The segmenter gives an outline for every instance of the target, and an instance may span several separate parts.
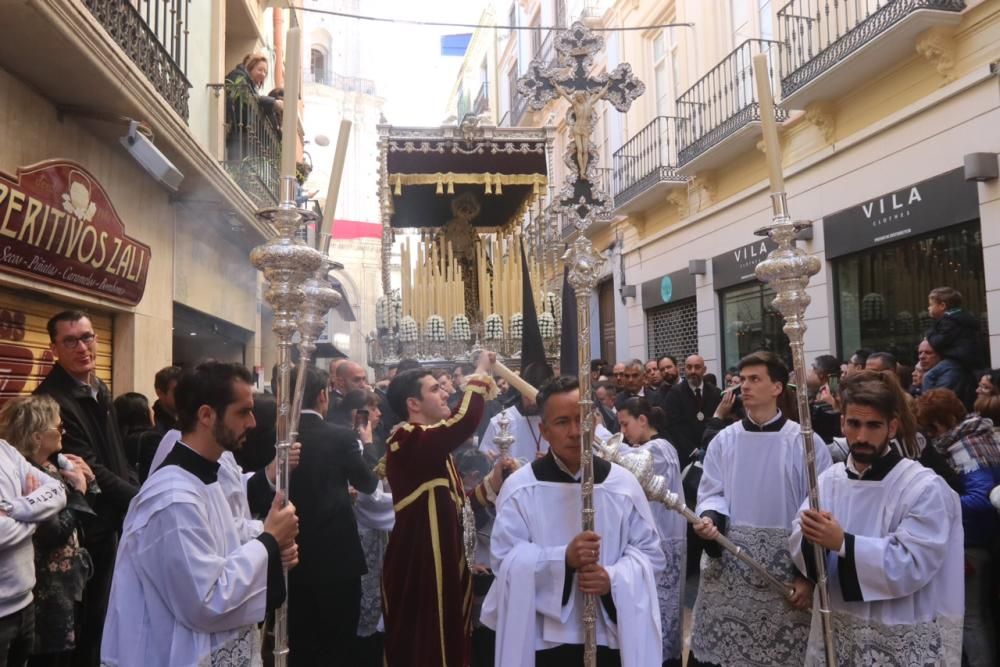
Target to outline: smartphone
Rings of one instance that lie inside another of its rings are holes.
[[[831,376],[828,379],[828,386],[830,393],[835,395],[838,391],[839,385],[839,377]]]
[[[359,408],[356,412],[354,427],[356,429],[366,427],[369,421],[369,410],[360,410]]]

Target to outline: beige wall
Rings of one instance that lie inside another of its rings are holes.
[[[247,231],[232,231],[223,212],[216,206],[202,206],[193,195],[191,201],[172,203],[167,190],[150,178],[117,141],[122,129],[112,124],[83,121],[68,115],[60,122],[53,105],[2,69],[0,72],[0,168],[13,176],[18,168],[47,159],[62,158],[80,163],[102,184],[124,224],[127,235],[149,245],[152,251],[144,297],[134,309],[67,290],[44,286],[0,273],[0,283],[43,291],[55,298],[114,313],[113,381],[116,393],[135,390],[152,397],[155,372],[172,362],[173,301],[252,331],[259,331],[256,297],[258,276],[248,259]],[[252,365],[260,354],[256,340],[248,345],[247,363]]]
[[[58,121],[55,106],[0,68],[0,143],[0,170],[13,175],[19,167],[54,158],[72,159],[85,167],[103,186],[125,226],[126,234],[150,246],[152,252],[144,297],[134,310],[124,309],[121,305],[49,287],[36,287],[58,298],[76,299],[92,308],[115,312],[113,379],[116,392],[135,390],[152,395],[154,373],[171,361],[172,283],[173,276],[172,257],[174,214],[165,189],[150,178],[116,141],[120,130],[101,122],[93,126],[101,135],[97,137],[89,125],[69,115]]]
[[[249,261],[250,248],[243,245],[240,239],[245,233],[232,231],[218,213],[210,210],[199,213],[185,209],[177,217],[177,232],[174,248],[174,264],[173,299],[193,309],[237,325],[251,331],[256,330],[257,313],[256,298],[257,272]]]

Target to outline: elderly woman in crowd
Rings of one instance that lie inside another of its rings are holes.
[[[63,429],[58,404],[48,395],[13,397],[0,412],[0,435],[18,450],[32,465],[52,477],[63,481],[67,495],[67,506],[53,517],[39,524],[33,536],[35,555],[36,583],[33,591],[35,608],[35,638],[29,665],[72,665],[71,657],[75,644],[84,587],[91,574],[92,567],[89,555],[81,545],[79,534],[82,516],[94,514],[85,499],[89,484],[94,481],[94,474],[85,462],[77,456],[60,454]]]
[[[1000,482],[1000,437],[994,431],[992,421],[976,414],[966,416],[965,406],[950,389],[933,389],[924,393],[916,402],[918,424],[930,440],[930,446],[945,456],[950,465],[959,476],[961,505],[965,538],[966,572],[966,611],[963,639],[963,651],[971,667],[995,665],[994,628],[991,609],[990,580],[992,570],[991,549],[1000,528],[1000,521],[990,501],[990,493]]]

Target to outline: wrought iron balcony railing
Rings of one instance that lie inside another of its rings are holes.
[[[678,112],[681,116],[678,121],[678,166],[682,166],[720,143],[752,122],[761,119],[753,75],[752,57],[760,52],[769,55],[769,68],[773,73],[782,44],[774,40],[747,39],[677,99]],[[775,113],[777,121],[783,121],[787,116],[786,111],[776,106]]]
[[[224,166],[233,178],[260,208],[277,204],[281,149],[280,130],[280,117],[272,105],[265,109],[254,90],[244,83],[227,83],[225,87],[226,101],[226,141]]]
[[[129,57],[143,72],[167,103],[187,122],[189,115],[189,90],[192,86],[186,77],[190,8],[190,0],[82,0],[85,6]]]
[[[556,34],[556,30],[548,30],[543,40],[533,55],[533,59],[540,60],[546,66],[550,66],[556,55],[554,47],[554,43]]]
[[[613,158],[613,192],[616,207],[620,206],[657,183],[667,181],[683,182],[686,178],[677,172],[677,127],[678,117],[658,116],[632,137],[615,152]]]
[[[791,0],[777,12],[779,40],[788,45],[781,59],[781,91],[783,97],[787,97],[809,83],[916,11],[929,10],[959,13],[965,9],[966,3],[962,0]]]
[[[511,104],[508,120],[510,127],[518,127],[527,109],[527,98],[521,95],[515,90],[512,95]]]
[[[481,114],[488,110],[489,106],[489,82],[483,81],[477,93],[473,106],[474,113]]]

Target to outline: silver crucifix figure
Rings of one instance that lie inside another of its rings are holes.
[[[577,20],[568,31],[560,32],[555,39],[556,63],[552,65],[535,60],[531,62],[527,75],[517,82],[517,88],[532,109],[541,110],[552,100],[562,97],[570,104],[565,117],[574,142],[567,148],[564,160],[570,171],[553,208],[576,226],[580,233],[564,258],[569,268],[569,281],[577,296],[579,389],[580,393],[582,497],[582,522],[584,531],[593,531],[595,524],[593,497],[594,477],[592,449],[594,422],[589,369],[590,329],[589,302],[604,260],[583,233],[598,216],[610,213],[611,199],[597,185],[597,147],[591,137],[597,122],[597,106],[602,100],[610,103],[623,114],[645,90],[645,85],[634,76],[629,65],[622,63],[610,73],[591,76],[594,55],[603,48],[604,40]],[[596,596],[587,594],[583,611],[585,667],[596,667]]]

